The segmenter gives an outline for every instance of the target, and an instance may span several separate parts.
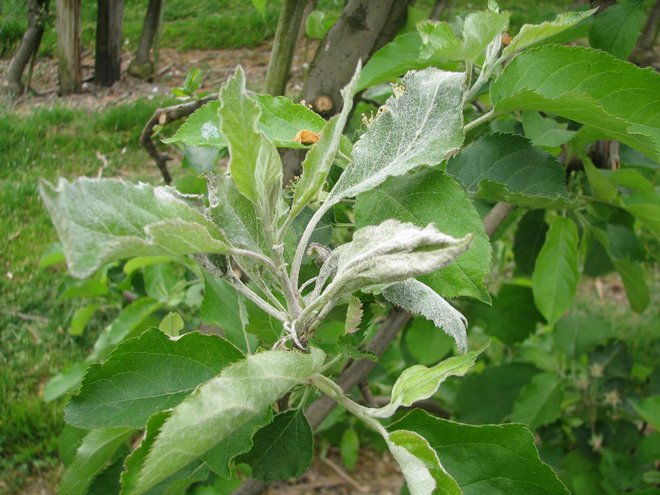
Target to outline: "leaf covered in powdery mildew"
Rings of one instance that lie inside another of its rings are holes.
[[[335,250],[322,267],[330,266],[335,273],[334,279],[325,290],[326,297],[335,297],[339,294],[350,294],[356,290],[383,284],[390,284],[435,271],[449,264],[469,248],[473,235],[468,234],[458,239],[440,232],[432,225],[421,228],[409,223],[403,223],[396,220],[387,220],[379,225],[365,227],[356,231],[351,242],[342,245]]]
[[[374,188],[391,176],[402,175],[419,166],[437,164],[461,146],[464,138],[462,104],[465,74],[443,71],[433,67],[420,71],[411,71],[401,80],[405,89],[402,95],[389,97],[382,112],[374,121],[353,148],[352,160],[330,193],[327,201],[334,204],[346,197],[350,197]]]
[[[69,269],[74,276],[87,277],[105,263],[134,256],[178,255],[197,253],[228,253],[230,249],[220,231],[194,202],[200,198],[187,196],[170,187],[155,187],[142,183],[135,185],[118,179],[92,179],[84,177],[71,182],[61,178],[56,186],[44,180],[39,185],[40,195],[51,217],[63,245]]]
[[[442,328],[444,332],[454,339],[460,352],[465,352],[467,348],[467,321],[465,317],[432,289],[426,285],[414,279],[410,279],[390,286],[383,290],[383,296],[392,303],[414,314],[420,315],[433,322],[438,328]]]

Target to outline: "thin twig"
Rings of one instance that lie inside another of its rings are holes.
[[[331,468],[334,472],[354,489],[361,493],[369,493],[369,489],[362,486],[347,473],[338,465],[333,461],[326,457],[321,457],[321,461]]]
[[[171,183],[172,177],[167,166],[167,162],[172,160],[172,157],[165,153],[159,151],[153,138],[154,128],[158,125],[163,125],[180,119],[186,117],[205,104],[218,98],[215,94],[201,99],[168,107],[157,109],[144,127],[140,139],[140,143],[154,160],[166,184]]]

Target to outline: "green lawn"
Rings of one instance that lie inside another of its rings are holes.
[[[39,269],[38,262],[43,252],[57,238],[37,194],[37,181],[41,178],[55,180],[59,175],[71,178],[81,175],[96,175],[102,163],[96,152],[106,157],[109,165],[103,172],[103,176],[122,176],[131,179],[158,180],[159,175],[146,153],[139,148],[138,138],[143,125],[158,105],[158,101],[139,100],[134,103],[111,108],[96,114],[86,111],[57,108],[38,110],[24,116],[0,109],[0,218],[0,245],[2,265],[0,275],[0,366],[2,370],[0,386],[0,493],[15,493],[28,476],[57,465],[57,436],[62,426],[62,402],[44,403],[41,394],[45,382],[66,364],[84,356],[103,322],[98,321],[84,337],[72,337],[65,332],[71,314],[79,302],[60,298],[66,270],[61,266]]]

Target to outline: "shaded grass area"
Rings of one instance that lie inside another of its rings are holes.
[[[262,17],[249,0],[168,0],[165,7],[160,46],[182,49],[217,49],[255,46],[274,36],[281,0],[272,0],[268,2],[266,15]],[[27,26],[26,13],[26,0],[4,0],[0,14],[0,56],[10,56]],[[144,0],[124,0],[123,32],[126,48],[133,49],[137,46],[148,2]],[[84,49],[92,49],[94,45],[97,13],[97,1],[86,0],[82,2],[81,25],[81,38]],[[52,57],[56,52],[56,34],[53,27],[54,21],[55,2],[52,0],[48,25],[41,46],[40,55]]]
[[[44,403],[42,396],[43,387],[50,377],[68,363],[84,357],[103,323],[97,320],[83,337],[71,337],[66,331],[71,314],[81,304],[79,300],[62,298],[62,285],[66,275],[63,265],[40,269],[37,265],[42,254],[57,237],[37,194],[37,182],[41,178],[53,181],[60,175],[71,179],[80,175],[96,176],[102,163],[96,152],[108,159],[108,165],[103,171],[103,176],[121,176],[133,180],[158,180],[159,176],[148,156],[139,147],[139,134],[145,122],[162,101],[137,100],[133,103],[119,106],[96,113],[59,107],[37,110],[25,116],[0,109],[0,241],[1,262],[0,283],[0,472],[0,493],[16,493],[28,477],[51,471],[57,464],[57,437],[62,427],[62,401]]]

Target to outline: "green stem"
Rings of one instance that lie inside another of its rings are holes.
[[[386,439],[389,435],[380,422],[369,415],[368,409],[355,402],[345,395],[340,386],[328,378],[320,374],[316,374],[311,377],[311,383],[319,390],[342,406],[348,411],[364,422],[365,424],[373,429]]]
[[[472,121],[468,123],[464,126],[464,132],[466,133],[470,130],[490,120],[496,116],[496,113],[494,109],[492,109],[483,115]]]

